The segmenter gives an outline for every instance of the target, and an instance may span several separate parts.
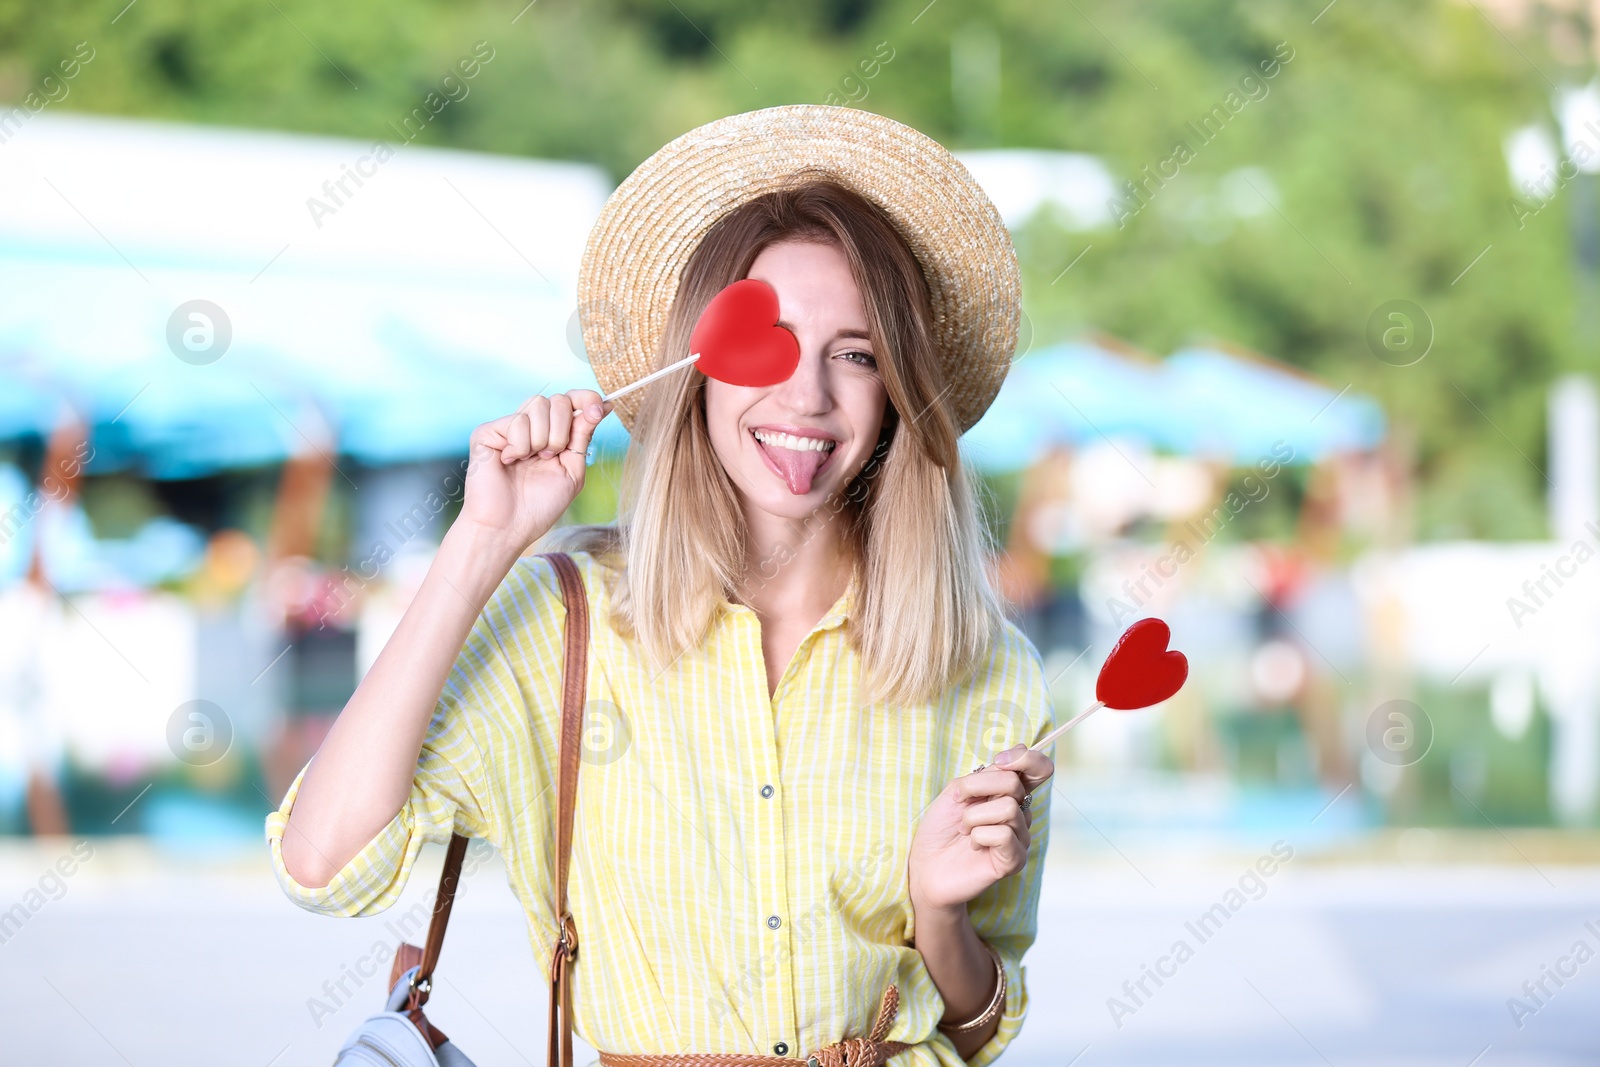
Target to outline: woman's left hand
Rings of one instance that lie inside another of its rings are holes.
[[[1033,810],[1021,808],[1021,801],[1053,776],[1054,764],[1043,752],[1030,750],[1020,744],[1009,750],[1012,762],[996,763],[951,781],[925,813],[915,833],[908,860],[908,877],[913,906],[947,911],[961,908],[992,884],[1024,868],[1029,844]]]

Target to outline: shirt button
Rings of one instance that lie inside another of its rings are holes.
[[[787,1043],[780,1041],[773,1046],[774,1053],[779,1056],[783,1056],[787,1054],[788,1048]]]
[[[781,925],[781,920],[776,914],[768,917],[766,921],[769,928],[776,929]]]
[[[761,787],[760,793],[763,798],[770,798],[774,793],[773,785],[766,784]]]

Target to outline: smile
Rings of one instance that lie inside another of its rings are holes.
[[[832,452],[838,443],[830,438],[820,437],[800,436],[757,429],[752,431],[755,438],[763,444],[772,447],[784,448],[796,451],[809,451]]]

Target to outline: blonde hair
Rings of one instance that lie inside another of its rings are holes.
[[[931,340],[929,295],[917,260],[892,224],[871,202],[833,182],[817,181],[752,199],[713,225],[686,264],[655,359],[659,368],[689,349],[689,335],[709,301],[729,283],[744,278],[760,250],[783,239],[831,244],[843,251],[860,291],[887,399],[882,436],[860,474],[805,522],[805,539],[830,520],[840,522],[861,588],[845,631],[865,666],[869,700],[905,704],[931,700],[966,676],[988,652],[1004,614],[986,569],[987,545],[970,479],[957,447],[959,432],[948,403],[944,368]],[[702,640],[724,597],[768,579],[787,561],[781,550],[747,575],[744,519],[736,493],[713,449],[706,425],[702,373],[693,368],[652,385],[633,423],[631,444],[624,461],[617,525],[561,527],[546,539],[548,546],[589,551],[609,566],[613,628],[638,643],[659,670]]]

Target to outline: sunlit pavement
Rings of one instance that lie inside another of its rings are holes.
[[[1135,849],[1091,855],[1052,847],[1038,943],[1025,959],[1032,1007],[1022,1034],[1001,1062],[1017,1065],[1202,1064],[1323,1065],[1574,1065],[1600,1062],[1600,868],[1533,858],[1492,865],[1339,865],[1301,854],[1256,879],[1245,875],[1271,846],[1183,864]],[[392,927],[430,892],[443,850],[431,849],[399,904],[383,915],[361,920],[327,920],[298,910],[280,894],[257,847],[216,856],[162,852],[140,842],[99,840],[91,857],[58,883],[44,876],[73,842],[12,842],[0,848],[0,908],[19,904],[0,944],[5,1063],[327,1065],[343,1037],[380,1003]],[[457,904],[430,1014],[482,1066],[544,1062],[544,991],[520,914],[497,863],[472,872]]]

